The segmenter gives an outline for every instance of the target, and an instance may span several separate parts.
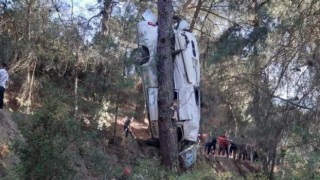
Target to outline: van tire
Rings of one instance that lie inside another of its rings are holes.
[[[145,47],[141,47],[137,48],[132,51],[130,56],[132,60],[135,64],[142,65],[148,62],[150,58],[149,52],[147,48]]]

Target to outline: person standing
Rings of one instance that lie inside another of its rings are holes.
[[[238,159],[241,160],[247,160],[248,156],[246,145],[245,136],[243,135],[241,135],[239,140],[238,141]]]
[[[238,149],[237,144],[233,141],[229,141],[230,145],[229,146],[229,155],[231,155],[233,159],[236,159],[237,151]]]
[[[130,134],[132,138],[136,138],[133,134],[131,130],[131,123],[133,119],[134,118],[127,118],[124,123],[125,138],[126,137],[127,138],[129,134]]]
[[[9,81],[9,76],[7,71],[7,67],[6,63],[1,63],[0,66],[0,109],[3,109],[4,101],[4,94],[5,90],[7,87],[8,79]]]
[[[214,155],[215,154],[217,139],[216,141],[216,137],[213,137],[210,142],[209,142],[207,146],[208,146],[207,149],[207,154],[210,155],[208,154],[213,154]]]
[[[223,157],[226,153],[226,157],[230,158],[229,157],[229,154],[228,149],[229,143],[226,135],[224,134],[223,134],[219,136],[218,139],[219,150],[218,153],[219,155],[223,155]]]

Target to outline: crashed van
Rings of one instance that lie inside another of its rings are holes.
[[[179,146],[179,154],[184,166],[187,167],[191,166],[196,160],[196,144],[198,135],[200,119],[200,93],[199,89],[200,83],[200,69],[198,45],[195,37],[189,29],[189,24],[184,20],[178,20],[173,29],[174,35],[174,71],[172,75],[174,79],[174,102],[176,102],[176,108],[177,114],[176,123]],[[137,26],[138,38],[138,48],[133,50],[132,55],[134,61],[140,65],[144,92],[146,103],[152,138],[156,140],[159,138],[158,121],[158,89],[158,75],[156,65],[156,59],[158,35],[157,17],[148,9],[142,14],[143,20],[139,22]]]

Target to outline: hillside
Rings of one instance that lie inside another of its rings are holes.
[[[212,156],[207,159],[210,163],[217,173],[231,173],[233,176],[238,177],[245,177],[248,175],[252,174],[256,174],[261,173],[261,168],[256,164],[248,161],[244,161],[234,160],[229,158],[218,156]]]
[[[159,152],[158,148],[146,145],[145,141],[149,136],[147,127],[148,127],[147,122],[133,122],[132,125],[133,132],[138,139],[128,138],[123,138],[122,131],[123,123],[121,120],[117,127],[117,134],[116,138],[106,137],[104,143],[101,143],[99,148],[104,149],[104,153],[114,162],[114,167],[128,167],[133,170],[136,169],[136,162],[142,160],[147,161],[153,164],[158,164],[159,158]],[[20,132],[15,122],[11,118],[12,113],[4,111],[0,111],[0,144],[1,142],[0,151],[0,177],[4,178],[6,177],[10,179],[15,174],[13,171],[14,166],[20,163],[19,157],[15,153],[12,146],[15,141],[25,141]],[[259,167],[253,163],[238,161],[226,158],[225,157],[213,156],[208,157],[203,155],[203,154],[200,150],[199,153],[198,160],[195,166],[205,162],[210,165],[207,170],[209,171],[214,170],[216,174],[223,173],[229,173],[237,177],[239,176],[244,177],[249,174],[260,172]],[[90,168],[90,157],[83,156],[72,163],[79,164],[75,167],[77,176],[83,179],[98,179],[102,178],[102,175],[97,174],[96,170]],[[65,154],[72,154],[78,157],[81,153],[76,143],[70,142],[66,150]],[[113,172],[115,178],[119,178],[123,177],[122,172],[118,170]],[[136,177],[138,170],[132,172],[132,176]]]
[[[20,162],[19,157],[13,152],[12,147],[13,143],[16,141],[24,141],[24,139],[21,134],[16,124],[11,118],[12,113],[4,111],[5,110],[0,110],[0,178],[5,177],[9,172],[9,170]]]

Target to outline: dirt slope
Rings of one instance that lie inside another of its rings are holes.
[[[131,125],[133,133],[137,138],[136,140],[131,138],[123,138],[123,121],[119,121],[117,129],[117,135],[121,137],[122,141],[121,145],[117,147],[111,146],[110,145],[109,150],[113,149],[117,149],[121,146],[126,150],[125,157],[132,157],[128,159],[133,160],[136,158],[145,158],[158,157],[154,159],[159,159],[159,151],[155,148],[151,148],[143,143],[143,141],[151,137],[150,133],[148,129],[148,122],[145,118],[144,122],[133,121]],[[260,173],[261,169],[257,163],[253,163],[249,161],[244,161],[236,160],[216,155],[205,156],[201,147],[200,147],[198,151],[198,160],[204,160],[211,164],[214,170],[218,173],[224,173],[228,172],[237,177],[245,177],[249,174],[256,173]]]
[[[248,161],[244,161],[236,160],[224,157],[218,156],[213,156],[209,158],[209,161],[211,161],[213,165],[213,166],[217,173],[222,172],[230,172],[236,177],[244,177],[252,173],[257,173],[261,172],[261,171],[260,167],[256,164]]]
[[[120,164],[133,164],[136,160],[141,158],[153,161],[160,161],[159,152],[158,148],[146,145],[144,140],[150,138],[150,133],[148,129],[148,121],[142,122],[134,121],[132,124],[132,130],[137,139],[131,138],[124,138],[123,133],[123,120],[119,120],[117,126],[117,135],[118,141],[113,143],[108,144],[105,148],[105,152],[111,156],[115,163]],[[13,152],[11,148],[12,143],[16,140],[24,141],[24,139],[19,131],[15,122],[11,118],[11,113],[6,111],[0,110],[0,180],[7,175],[10,168],[20,162],[18,157]],[[202,157],[198,157],[198,160],[205,160],[211,164],[213,169],[218,173],[223,172],[231,172],[234,176],[245,177],[247,174],[260,172],[258,165],[250,162],[234,160],[218,156],[211,156],[207,157],[202,155]],[[72,147],[72,143],[70,146],[70,152],[77,152]],[[86,175],[86,168],[81,166],[80,168]]]
[[[0,109],[0,179],[6,176],[10,167],[11,167],[16,164],[20,161],[18,157],[13,152],[11,148],[12,147],[12,143],[16,140],[24,141],[24,139],[19,131],[15,122],[11,120],[11,113]]]

